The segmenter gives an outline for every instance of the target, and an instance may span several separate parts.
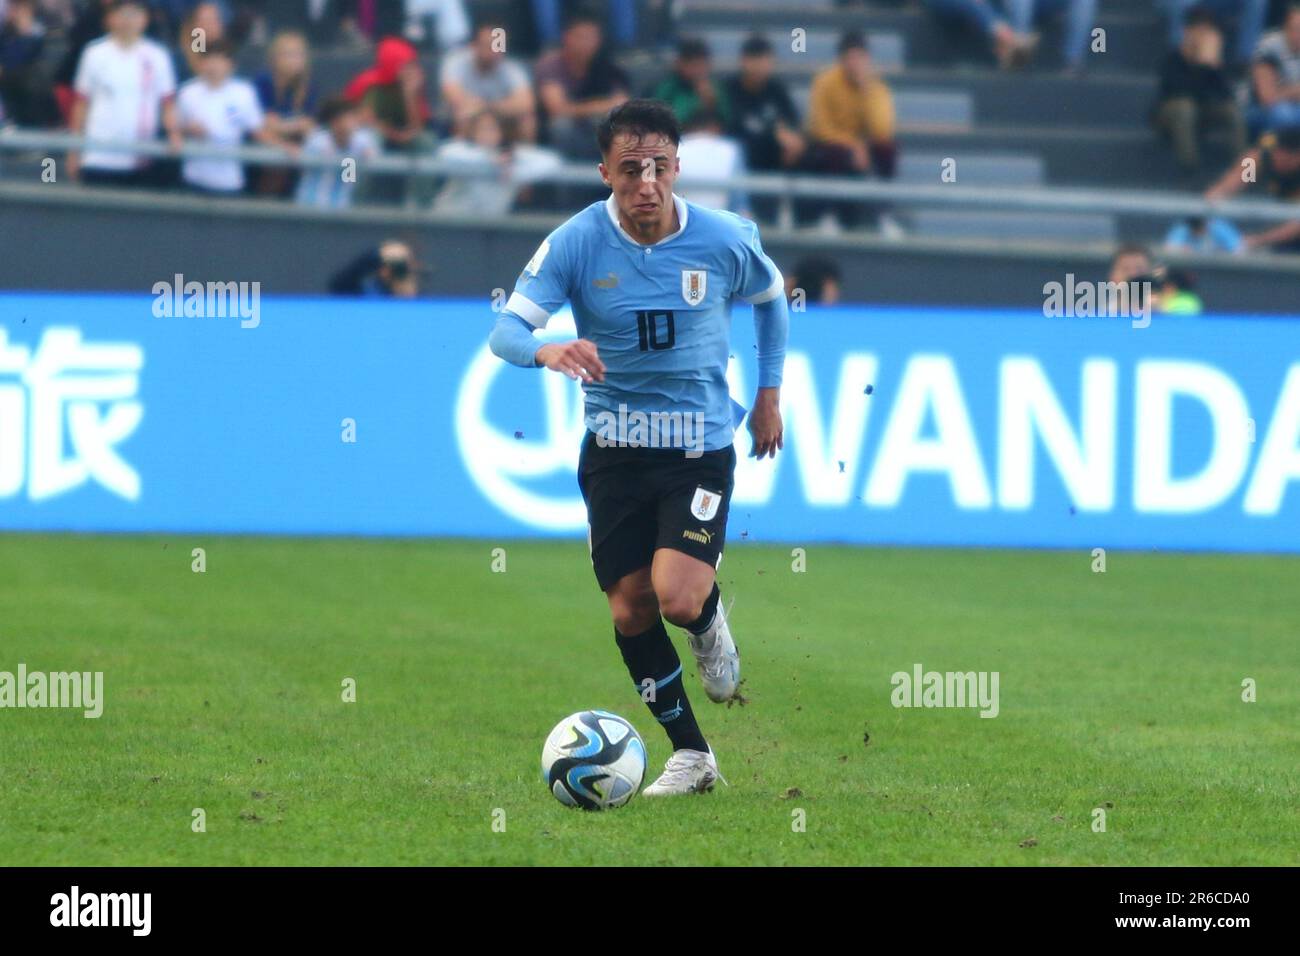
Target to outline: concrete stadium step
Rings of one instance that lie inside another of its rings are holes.
[[[1235,158],[1220,144],[1211,144],[1205,153],[1205,171],[1198,177],[1185,177],[1177,171],[1171,150],[1153,133],[1145,131],[1120,132],[1105,130],[1089,130],[1070,127],[1052,130],[1017,127],[980,127],[968,133],[904,132],[900,134],[902,156],[913,150],[927,153],[940,152],[957,160],[960,181],[963,157],[977,156],[996,150],[1039,156],[1045,164],[1047,182],[1054,184],[1086,186],[1122,186],[1130,188],[1186,188],[1200,185],[1227,166]]]
[[[1031,154],[989,153],[962,155],[958,165],[958,178],[961,185],[1039,187],[1045,183],[1045,165],[1040,157]],[[940,183],[945,160],[951,157],[940,152],[909,151],[900,153],[896,181],[907,184],[932,185]]]
[[[1048,72],[1009,73],[987,68],[967,68],[954,70],[910,67],[888,82],[897,93],[916,88],[963,91],[972,98],[973,118],[976,124],[1043,126],[1057,127],[1061,125],[1124,128],[1145,127],[1149,111],[1156,97],[1158,83],[1153,75],[1131,73],[1091,74],[1080,77]]]
[[[910,70],[889,79],[902,129],[969,129],[979,124],[1056,128],[1063,125],[1124,129],[1145,128],[1157,92],[1154,78],[1122,75],[1110,77],[1068,77],[1060,74],[1012,75],[990,70],[971,70],[954,73],[930,69]],[[801,79],[791,83],[790,90],[802,117],[806,117],[810,85]]]
[[[957,62],[992,63],[986,42],[915,4],[897,8],[832,6],[774,2],[755,5],[744,0],[690,0],[680,21],[682,32],[708,33],[717,28],[733,28],[738,19],[746,22],[745,34],[757,30],[766,33],[781,55],[790,51],[789,33],[794,27],[807,30],[808,52],[832,50],[840,32],[850,27],[897,36],[906,52],[908,64],[942,65]],[[1101,72],[1154,69],[1165,47],[1165,19],[1151,5],[1117,4],[1102,7],[1095,25],[1106,31],[1106,53],[1089,55],[1087,69]],[[1049,65],[1059,65],[1060,18],[1038,24],[1044,35],[1040,60]]]
[[[1109,214],[1018,212],[983,210],[955,210],[939,208],[918,208],[907,211],[903,218],[909,236],[952,239],[992,239],[1006,241],[1041,241],[1083,243],[1113,243],[1119,235],[1116,218]]]

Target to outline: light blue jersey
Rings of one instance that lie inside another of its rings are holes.
[[[737,299],[754,304],[759,346],[759,387],[779,387],[788,323],[782,274],[763,251],[755,224],[731,213],[705,208],[673,196],[681,229],[650,246],[637,243],[620,227],[613,196],[607,201],[594,203],[554,230],[525,267],[499,321],[541,328],[568,300],[574,314],[578,336],[594,343],[605,368],[604,382],[584,383],[586,428],[622,443],[637,444],[636,421],[686,415],[703,426],[703,450],[716,450],[732,444],[733,412],[726,379],[732,303]],[[536,348],[500,348],[494,331],[496,353],[520,364],[530,363]]]

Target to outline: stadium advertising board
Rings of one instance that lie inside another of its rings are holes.
[[[586,524],[574,475],[582,426],[580,386],[556,374],[508,367],[485,347],[493,316],[487,301],[409,302],[262,297],[257,324],[233,316],[158,315],[149,296],[0,294],[0,527],[7,529],[413,535],[582,536]],[[1155,316],[1145,329],[1116,318],[1055,318],[1024,312],[843,308],[793,314],[783,393],[786,447],[773,463],[749,461],[743,428],[729,538],[765,541],[1300,551],[1300,322],[1276,318]],[[744,308],[736,310],[730,377],[734,399],[748,406],[755,372],[752,326]],[[571,335],[572,319],[560,314],[547,335]]]

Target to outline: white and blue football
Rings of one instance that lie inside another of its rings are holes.
[[[647,761],[644,742],[633,726],[623,718],[607,711],[591,710],[574,713],[558,723],[545,740],[542,757],[542,776],[553,795],[566,806],[594,810],[612,809],[624,805],[638,792],[644,776]]]

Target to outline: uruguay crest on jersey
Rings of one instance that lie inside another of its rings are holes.
[[[702,269],[696,270],[682,270],[682,295],[687,304],[693,306],[698,305],[705,297],[707,282],[707,271]]]

